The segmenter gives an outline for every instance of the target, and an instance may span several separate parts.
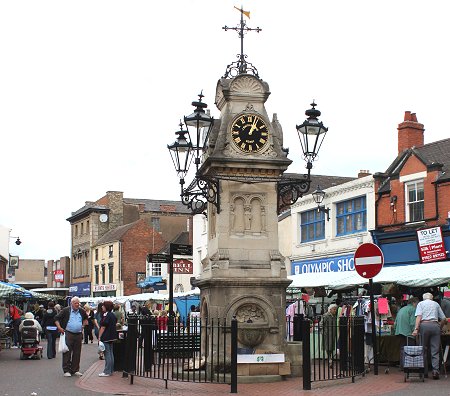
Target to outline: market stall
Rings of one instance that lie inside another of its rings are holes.
[[[387,285],[392,286],[391,290],[397,290],[396,295],[401,294],[403,299],[406,297],[402,293],[409,294],[413,292],[417,294],[421,293],[422,289],[446,285],[450,283],[450,260],[423,264],[419,263],[399,266],[385,266],[373,279],[374,284],[383,285],[383,294],[389,296],[390,290]],[[330,292],[354,290],[367,285],[369,280],[361,277],[356,271],[346,271],[342,272],[319,272],[288,276],[292,281],[289,288],[300,290],[310,288],[324,287]],[[377,333],[377,341],[380,361],[390,363],[398,362],[400,349],[399,340],[393,333],[393,319],[395,312],[378,315],[376,321]],[[399,289],[405,291],[400,293]],[[376,310],[378,306],[376,301]]]

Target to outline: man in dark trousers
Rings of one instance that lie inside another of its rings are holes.
[[[78,297],[73,297],[71,300],[70,306],[64,308],[55,316],[55,324],[58,330],[61,334],[65,334],[66,343],[69,349],[68,352],[63,353],[62,366],[65,378],[73,375],[80,376],[84,375],[80,371],[80,362],[83,333],[83,326],[87,324],[88,318],[86,312],[80,306],[80,302]]]

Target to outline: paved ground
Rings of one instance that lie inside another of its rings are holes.
[[[122,373],[116,373],[110,377],[98,377],[99,372],[103,372],[104,362],[97,359],[96,350],[96,344],[83,345],[81,369],[85,371],[82,378],[66,378],[62,376],[61,363],[61,356],[57,355],[57,359],[36,361],[19,361],[19,349],[0,351],[0,396],[31,395],[33,391],[38,396],[64,396],[127,395],[134,396],[155,395],[186,396],[230,394],[230,386],[219,384],[168,382],[168,389],[165,389],[165,383],[160,380],[144,379],[135,377],[133,386],[129,384],[129,379],[122,377]],[[419,396],[428,395],[439,396],[450,395],[450,379],[442,376],[440,380],[426,379],[424,383],[414,379],[405,383],[403,375],[397,368],[391,368],[389,374],[384,374],[384,367],[381,365],[378,377],[371,373],[363,377],[357,377],[354,384],[349,380],[330,381],[317,384],[313,384],[313,391],[303,391],[301,379],[289,379],[282,382],[265,384],[238,384],[238,394],[247,396],[254,395],[283,396],[293,395],[348,396],[375,396],[379,395],[398,396]],[[44,357],[46,345],[43,341],[44,351]]]
[[[443,376],[440,380],[426,379],[424,383],[414,378],[405,383],[403,373],[396,368],[391,368],[389,374],[384,374],[384,367],[380,367],[380,373],[377,377],[372,373],[356,378],[355,383],[351,383],[350,379],[313,384],[313,391],[303,391],[301,379],[288,379],[282,382],[263,384],[238,384],[238,395],[271,395],[275,396],[302,395],[318,395],[349,396],[353,395],[357,396],[396,395],[400,396],[450,395],[450,379]],[[140,396],[149,395],[191,396],[198,395],[218,395],[230,393],[230,386],[219,384],[168,382],[168,389],[165,389],[165,383],[160,380],[146,379],[135,377],[134,384],[130,385],[129,379],[122,377],[121,373],[116,373],[111,377],[103,378],[97,376],[103,369],[103,362],[96,362],[86,371],[84,376],[76,384],[82,388],[101,390],[107,394]]]

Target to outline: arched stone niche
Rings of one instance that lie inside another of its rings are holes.
[[[227,323],[231,323],[231,321],[235,316],[239,324],[238,327],[238,341],[243,345],[247,347],[254,348],[264,342],[268,334],[278,332],[277,321],[273,313],[273,309],[270,303],[262,297],[244,296],[235,299],[226,312],[226,317]]]
[[[266,203],[265,194],[245,194],[235,193],[231,195],[230,206],[230,235],[262,235],[266,233]]]

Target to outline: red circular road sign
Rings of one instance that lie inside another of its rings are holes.
[[[364,243],[358,247],[354,255],[354,262],[355,268],[358,274],[363,277],[367,279],[373,278],[375,276],[380,272],[383,266],[384,262],[384,258],[383,253],[380,248],[376,245],[372,243]]]

